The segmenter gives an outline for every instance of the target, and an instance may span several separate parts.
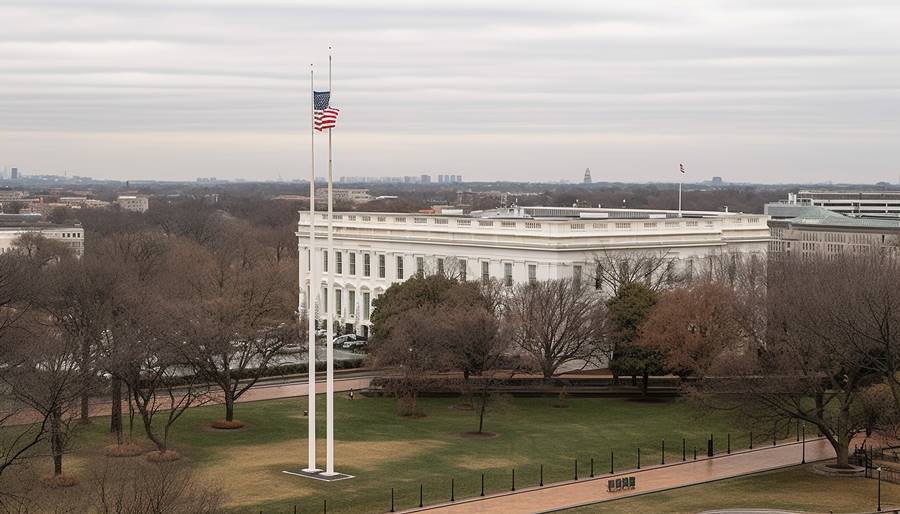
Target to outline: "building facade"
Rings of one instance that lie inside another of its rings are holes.
[[[854,217],[887,218],[900,218],[900,191],[825,191],[803,190],[795,194],[789,194],[786,201],[775,202],[766,204],[764,212],[774,218],[793,218],[802,214],[805,207],[820,207],[835,212]]]
[[[333,199],[337,202],[364,203],[372,200],[372,197],[368,189],[334,188],[333,189]],[[327,200],[327,188],[320,188],[315,191],[317,202],[323,202]]]
[[[529,207],[491,210],[464,215],[430,215],[407,213],[342,212],[334,214],[334,255],[325,255],[327,214],[319,212],[315,217],[316,255],[308,252],[310,213],[301,211],[298,229],[300,261],[301,305],[306,305],[310,292],[310,275],[313,264],[319,271],[319,281],[313,302],[322,318],[327,300],[327,276],[332,273],[335,284],[335,318],[347,328],[367,335],[374,300],[392,284],[402,281],[417,273],[451,273],[464,280],[496,279],[508,286],[530,281],[563,278],[589,279],[594,275],[595,259],[601,252],[659,252],[680,269],[690,273],[711,256],[729,252],[765,254],[769,240],[769,230],[764,216],[732,213],[686,212],[682,218],[674,211],[652,211]]]
[[[37,233],[46,238],[58,241],[71,249],[74,255],[81,257],[84,253],[84,229],[79,226],[68,226],[32,223],[22,224],[23,223],[9,224],[10,226],[0,220],[0,253],[4,253],[13,248],[13,242],[26,233]]]
[[[769,250],[774,253],[787,253],[806,257],[861,253],[877,248],[885,248],[895,250],[900,246],[900,220],[860,218],[847,216],[821,207],[806,207],[797,217],[785,219],[770,219],[768,223],[772,237]]]
[[[149,198],[142,196],[124,195],[117,198],[116,203],[124,210],[143,213],[149,209]]]

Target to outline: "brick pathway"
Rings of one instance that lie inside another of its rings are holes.
[[[733,477],[795,465],[801,462],[802,451],[801,443],[789,443],[777,446],[745,451],[687,462],[647,468],[637,471],[632,471],[566,482],[540,488],[532,488],[448,504],[412,509],[403,512],[430,512],[444,514],[500,514],[552,512],[559,509],[601,502]],[[816,439],[806,442],[806,462],[833,458],[835,454],[826,439]],[[636,489],[627,492],[611,493],[607,491],[607,479],[626,476],[636,476]]]
[[[245,393],[238,399],[238,403],[285,398],[307,396],[307,382],[305,378],[301,379],[261,381]],[[336,377],[334,383],[336,392],[344,392],[352,389],[357,391],[368,388],[372,378],[371,376],[352,376],[354,377],[340,378]],[[89,408],[89,417],[109,416],[111,412],[111,401],[91,401]],[[15,415],[5,424],[14,425],[37,422],[41,419],[32,411],[24,411]],[[316,386],[317,393],[325,393],[325,380],[324,376],[317,377]],[[225,401],[218,397],[210,403],[219,404]],[[127,412],[127,402],[123,402],[123,411]]]

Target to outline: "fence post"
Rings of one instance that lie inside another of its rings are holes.
[[[482,473],[481,476],[481,491],[480,496],[482,496],[483,497],[485,495],[484,490],[484,473]]]
[[[665,442],[663,439],[661,442],[661,464],[665,466]]]
[[[693,460],[697,461],[697,450],[696,445],[693,449]]]
[[[451,502],[455,502],[455,482],[453,478],[451,478],[451,496],[450,500]]]
[[[611,449],[610,452],[610,474],[614,474],[614,453]]]
[[[395,512],[394,499],[394,488],[391,488],[391,495],[390,512]],[[296,514],[296,508],[295,510],[295,514]]]
[[[327,499],[324,499],[323,502],[323,514],[327,514]]]
[[[293,513],[296,514],[297,514],[297,507],[295,504],[293,507]]]
[[[423,485],[420,483],[419,508],[423,507]]]
[[[574,480],[578,481],[578,460],[577,457],[574,461]]]
[[[750,438],[749,449],[752,450],[753,448],[753,434],[751,430],[750,434]]]
[[[800,442],[800,434],[801,430],[800,425],[800,421],[798,418],[797,423],[797,425],[796,442]]]
[[[593,478],[594,476],[594,459],[592,456],[590,459],[590,478]]]
[[[512,486],[511,490],[514,491],[516,490],[515,483],[515,470],[513,467],[512,472]]]
[[[730,454],[731,452],[730,433],[727,433],[727,454]]]
[[[776,446],[777,444],[777,421],[773,426],[773,446]]]
[[[686,440],[684,437],[682,441],[683,442],[682,446],[683,462],[686,461]]]
[[[543,479],[543,464],[541,464],[540,467],[540,471],[539,486],[541,486],[541,488],[544,484]]]
[[[641,468],[640,447],[638,447],[637,450],[637,469],[639,469]]]

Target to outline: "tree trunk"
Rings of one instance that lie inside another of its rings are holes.
[[[113,377],[111,381],[111,405],[110,432],[116,434],[117,444],[123,444],[122,400],[122,383],[121,379],[117,377]]]
[[[50,416],[50,433],[51,451],[53,459],[54,471],[54,477],[62,475],[62,460],[63,456],[62,439],[62,426],[61,413],[58,407],[52,410]]]
[[[90,366],[90,345],[86,338],[81,342],[81,360],[80,364],[82,377],[82,384],[83,390],[80,399],[80,422],[84,424],[90,423],[89,410],[89,393],[91,389],[91,382],[92,380]]]
[[[225,421],[229,422],[233,421],[234,417],[234,398],[232,390],[225,390],[225,406],[226,410]]]
[[[486,410],[486,405],[488,400],[487,393],[487,388],[483,388],[481,396],[481,403],[479,417],[479,425],[478,432],[479,434],[483,432],[483,423]]]
[[[843,436],[839,436],[836,443],[832,444],[836,454],[836,467],[843,468],[849,467],[849,438]]]
[[[648,395],[649,379],[649,373],[646,371],[644,371],[642,377],[642,395],[645,399]]]

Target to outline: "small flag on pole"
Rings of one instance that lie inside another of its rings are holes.
[[[680,172],[683,174],[685,174],[685,171],[683,163],[681,164],[680,165]]]
[[[316,91],[314,94],[314,127],[316,131],[321,131],[335,127],[337,118],[340,110],[337,108],[330,107],[329,103],[330,99],[330,91],[320,92]]]

